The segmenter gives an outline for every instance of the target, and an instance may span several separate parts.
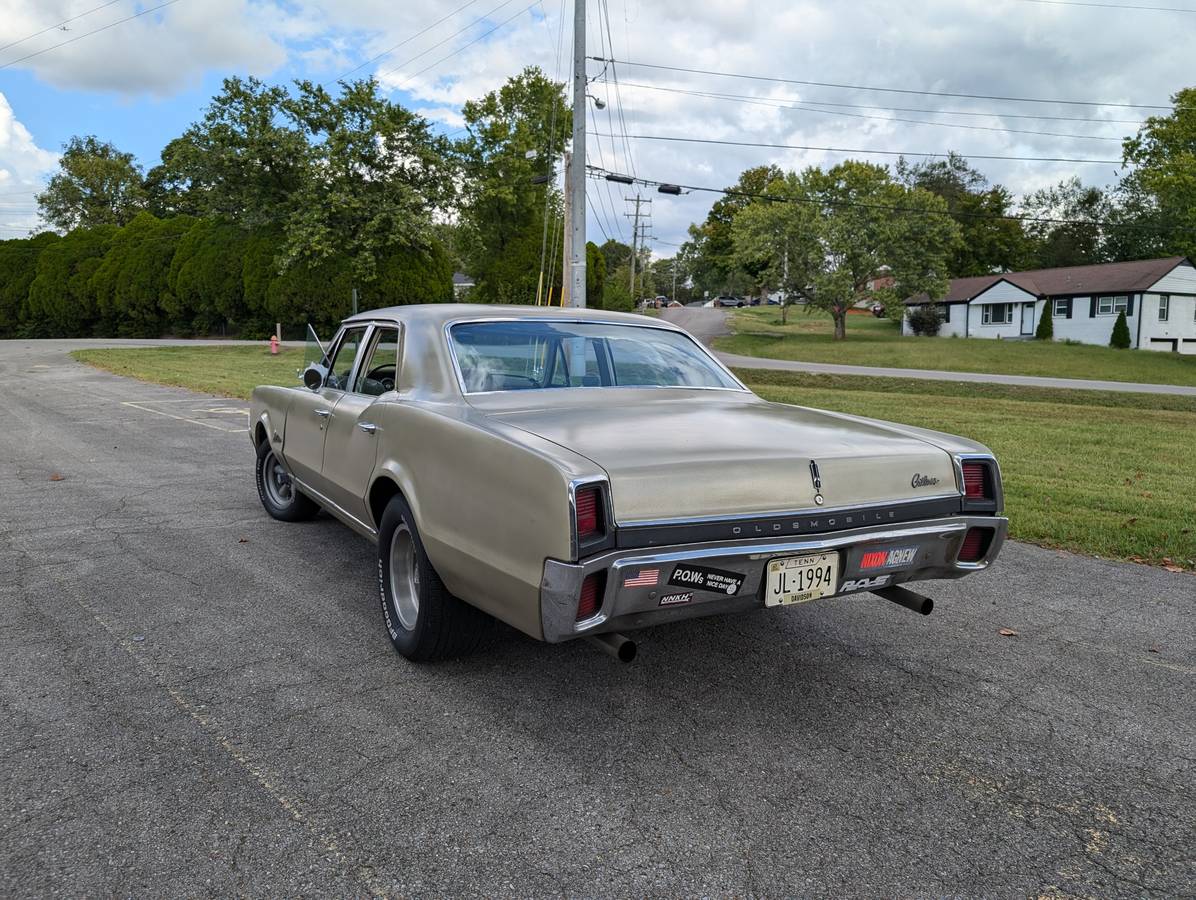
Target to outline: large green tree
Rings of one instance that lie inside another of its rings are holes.
[[[24,308],[27,300],[29,288],[35,277],[38,258],[43,251],[61,239],[52,232],[44,232],[34,237],[0,241],[0,337],[13,337],[21,332]]]
[[[1099,263],[1110,261],[1104,224],[1113,213],[1114,205],[1110,196],[1099,187],[1084,185],[1078,177],[1074,176],[1053,186],[1035,191],[1023,199],[1023,214],[1043,221],[1025,223],[1030,243],[1029,266],[1035,268],[1061,267]]]
[[[37,198],[40,214],[45,221],[63,231],[100,225],[124,225],[146,206],[146,195],[142,173],[132,154],[120,151],[112,144],[89,135],[72,137],[64,146],[57,171]]]
[[[1136,254],[1144,256],[1171,253],[1196,257],[1196,88],[1184,88],[1171,97],[1175,109],[1169,115],[1148,117],[1136,136],[1127,140],[1124,146],[1125,163],[1133,168],[1123,183],[1125,204],[1138,213],[1136,219],[1139,229],[1118,229],[1119,241],[1137,241]]]
[[[363,80],[344,84],[340,96],[334,98],[320,86],[304,81],[297,83],[297,95],[284,104],[306,141],[308,159],[284,227],[283,267],[338,258],[348,262],[356,285],[375,282],[382,257],[396,248],[425,249],[431,246],[433,214],[446,208],[452,197],[453,178],[449,166],[447,141],[432,134],[428,121],[382,96],[375,80]]]
[[[951,257],[960,238],[958,226],[948,214],[944,199],[919,188],[908,188],[894,181],[886,167],[850,160],[825,172],[817,168],[788,174],[768,185],[767,193],[776,200],[752,203],[735,215],[733,235],[736,253],[761,269],[768,281],[814,308],[832,315],[836,339],[845,339],[847,312],[858,301],[874,298],[892,306],[909,296],[924,292],[934,297],[943,295],[948,283]],[[885,288],[869,287],[881,274],[889,276]]]
[[[756,260],[747,258],[736,250],[733,234],[733,223],[738,213],[753,202],[756,196],[764,193],[783,174],[777,166],[765,165],[746,169],[734,185],[729,186],[728,193],[715,202],[703,222],[689,227],[690,238],[682,250],[689,261],[689,270],[696,290],[719,294],[728,292],[738,294],[768,287],[761,282],[764,271]]]
[[[29,286],[24,312],[28,328],[32,333],[50,337],[78,336],[91,333],[97,318],[94,293],[90,285],[90,279],[101,263],[112,239],[120,230],[114,225],[103,225],[92,228],[77,229],[68,233],[60,240],[46,246],[37,258],[36,276]]]
[[[972,276],[1019,269],[1027,264],[1029,249],[1027,238],[1021,224],[1016,218],[1012,194],[1001,185],[989,185],[987,178],[960,155],[951,152],[949,158],[912,163],[900,157],[895,168],[896,177],[907,187],[924,189],[944,199],[948,210],[959,226],[962,238],[952,255],[950,268],[952,277]]]
[[[249,230],[281,225],[294,207],[295,197],[308,173],[309,155],[308,141],[289,113],[290,92],[283,86],[268,85],[255,78],[241,79],[228,77],[200,120],[164,147],[161,165],[150,171],[147,180],[152,210],[161,217],[179,214],[227,217]]]
[[[561,84],[546,77],[540,69],[531,66],[482,99],[467,101],[462,110],[469,135],[458,144],[463,180],[460,214],[462,244],[469,272],[476,278],[475,297],[484,302],[535,302],[542,259],[545,269],[556,272],[551,289],[559,291],[561,265],[551,259],[551,236],[560,219],[561,199],[553,182],[532,185],[532,179],[545,173],[549,166],[558,166],[570,134],[570,110]]]

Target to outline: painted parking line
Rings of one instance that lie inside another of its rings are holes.
[[[248,425],[248,405],[237,405],[239,401],[233,401],[216,398],[176,398],[165,400],[120,401],[121,405],[176,420],[227,433],[245,433]],[[165,404],[174,404],[171,411],[154,407]],[[243,418],[245,423],[230,427],[237,418]]]

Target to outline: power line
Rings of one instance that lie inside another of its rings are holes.
[[[158,5],[141,11],[83,34],[11,61],[0,65],[0,69],[4,69],[54,50],[116,26],[180,2],[180,0],[168,0]]]
[[[1000,111],[985,111],[884,106],[813,100],[796,97],[788,98],[760,98],[749,95],[741,95],[711,92],[713,96],[742,97],[748,99],[772,99],[802,104],[811,106],[895,112],[908,112],[913,113],[970,117],[1079,122],[1098,124],[1142,126],[1142,119],[1115,119],[1095,118],[1091,116],[1063,116],[1021,113],[1017,114]],[[622,86],[667,91],[682,91],[682,89],[623,81]]]
[[[1107,3],[1083,2],[1079,0],[1019,0],[1019,2],[1027,2],[1051,5],[1056,5],[1143,11],[1156,11],[1186,13],[1196,13],[1196,9],[1190,8],[1185,8]]]
[[[924,152],[825,147],[760,142],[738,141],[656,135],[642,135],[635,134],[627,136],[632,140],[644,140],[766,148],[871,155],[900,156],[935,158],[949,158],[952,153],[936,152]],[[1075,158],[1021,156],[1013,155],[969,154],[963,154],[972,159],[1010,161],[1053,162],[1083,164],[1122,165],[1122,160]]]
[[[467,0],[467,2],[458,7],[451,12],[397,44],[392,46],[375,56],[363,62],[339,76],[323,83],[324,86],[340,81],[357,71],[385,57],[448,20],[468,7],[473,5],[479,0]]]
[[[938,122],[897,117],[871,115],[823,109],[808,105],[802,100],[781,98],[760,98],[741,95],[725,94],[649,85],[635,85],[646,89],[763,106],[780,109],[809,112],[889,122],[894,122],[971,130],[1077,139],[1122,142],[1124,137],[1117,137],[1051,132],[977,125],[949,122]]]
[[[485,13],[451,34],[412,57],[399,64],[378,72],[376,78],[402,69],[436,49],[444,45],[478,25],[489,20],[490,16],[509,4],[513,0],[504,0]]]
[[[19,39],[11,42],[0,47],[0,52],[11,47],[29,40],[42,34],[58,29],[71,22],[112,5],[122,0],[109,0],[107,2],[81,13]]]
[[[536,6],[540,4],[540,0],[535,0],[533,2],[472,40],[413,74],[398,85],[400,89],[422,74],[437,66],[492,34],[520,16],[530,11]]]
[[[759,81],[785,83],[841,89],[930,96],[1010,102],[1052,104],[1139,109],[1171,110],[1172,106],[1113,102],[1018,97],[894,88],[814,81],[739,73],[723,72],[666,65],[622,60],[621,64],[636,67]],[[600,57],[588,57],[593,60],[613,64],[617,61]]]
[[[997,220],[1044,224],[1077,225],[1111,228],[1151,230],[1174,230],[1183,226],[1169,225],[1126,223],[1090,220],[1077,220],[1009,214],[978,213],[963,211],[936,210],[860,201],[841,201],[816,198],[789,197],[744,191],[731,188],[717,188],[660,181],[637,177],[634,182],[648,187],[666,185],[677,187],[686,192],[702,192],[776,203],[796,203],[847,208],[858,208],[923,215],[934,215],[981,220]],[[596,167],[589,166],[587,176],[593,178],[604,178],[615,173],[604,172]]]

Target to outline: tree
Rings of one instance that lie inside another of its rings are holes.
[[[1052,187],[1039,190],[1027,196],[1023,202],[1023,213],[1034,218],[1057,220],[1049,222],[1029,222],[1026,226],[1030,241],[1030,264],[1036,268],[1044,268],[1092,264],[1108,261],[1105,230],[1101,224],[1111,216],[1113,205],[1109,196],[1099,188],[1085,185],[1074,175]]]
[[[1029,247],[1021,223],[1014,218],[1012,193],[1000,185],[990,186],[985,176],[958,154],[950,153],[947,159],[910,163],[900,157],[895,168],[896,176],[906,187],[923,189],[945,199],[948,210],[960,228],[962,237],[953,254],[950,266],[951,276],[962,277],[1014,270],[1025,266]]]
[[[601,249],[593,242],[587,242],[586,249],[586,282],[587,306],[594,308],[603,308],[603,294],[606,283],[606,259]]]
[[[1139,224],[1156,227],[1145,229],[1151,256],[1163,253],[1196,256],[1196,87],[1179,90],[1172,98],[1174,109],[1169,115],[1149,117],[1136,134],[1124,143],[1125,165],[1134,167],[1123,183],[1123,195],[1128,205],[1149,213],[1138,218]],[[1137,239],[1145,237],[1140,229]]]
[[[95,136],[75,137],[68,139],[59,162],[59,171],[52,176],[45,190],[36,197],[42,218],[62,231],[104,225],[124,225],[145,207],[146,197],[142,173],[132,154],[121,152],[113,144],[101,141]]]
[[[468,269],[477,282],[473,295],[483,302],[534,302],[541,269],[560,272],[561,266],[545,256],[550,252],[552,227],[545,228],[546,212],[550,226],[559,220],[562,199],[554,184],[532,185],[531,180],[559,162],[571,130],[570,108],[560,83],[550,80],[537,67],[529,67],[483,98],[467,102],[462,109],[469,135],[457,145],[464,180],[460,214],[462,242]],[[543,289],[559,290],[559,277]]]
[[[89,229],[77,229],[68,233],[60,240],[46,246],[37,258],[36,275],[29,287],[24,316],[31,334],[53,337],[66,337],[87,335],[91,333],[97,318],[94,294],[90,287],[90,279],[100,264],[112,239],[120,230],[114,225],[104,225]]]
[[[172,258],[167,278],[168,292],[162,296],[162,309],[169,317],[172,329],[180,334],[210,333],[218,329],[224,331],[230,326],[239,331],[247,319],[244,298],[243,263],[247,236],[243,230],[230,223],[212,219],[206,219],[199,222],[181,237]]]
[[[740,176],[736,184],[727,189],[732,192],[715,202],[703,223],[689,226],[690,239],[682,249],[690,263],[689,270],[696,290],[723,293],[743,294],[756,289],[764,272],[757,261],[747,259],[736,251],[733,233],[733,223],[738,213],[753,202],[755,196],[763,193],[783,174],[776,166],[767,165],[746,169]]]
[[[349,264],[355,285],[375,282],[381,257],[397,248],[425,249],[431,246],[432,214],[451,200],[453,179],[449,170],[447,141],[433,135],[427,120],[381,96],[377,82],[370,79],[343,84],[340,98],[333,98],[320,86],[303,80],[297,84],[297,96],[282,103],[306,141],[306,162],[285,223],[282,267],[342,257]]]
[[[178,240],[196,223],[190,216],[161,220],[147,212],[141,212],[111,240],[110,247],[87,284],[94,295],[102,334],[156,338],[161,335],[165,324],[161,300],[168,291],[168,275]]]
[[[162,164],[151,170],[146,180],[152,210],[161,217],[183,214],[226,217],[249,230],[280,225],[288,218],[306,174],[309,160],[307,139],[288,112],[289,93],[284,86],[269,86],[255,78],[243,79],[225,78],[221,92],[212,100],[201,121],[188,128],[182,136],[168,143],[162,154]]]
[[[600,248],[605,261],[605,271],[609,273],[621,266],[628,265],[630,260],[632,251],[630,246],[612,238],[604,242]]]
[[[1118,315],[1112,330],[1109,346],[1118,349],[1128,349],[1131,344],[1131,337],[1127,321],[1126,313],[1123,309]]]
[[[847,312],[855,302],[873,298],[887,306],[896,306],[910,296],[926,292],[932,299],[945,293],[951,256],[959,239],[959,228],[946,213],[946,201],[920,188],[909,189],[894,181],[885,167],[850,160],[824,172],[816,168],[788,174],[769,185],[767,194],[784,202],[759,201],[739,211],[734,223],[735,252],[760,268],[766,278],[791,296],[805,299],[809,307],[831,313],[837,339],[845,339]],[[868,287],[882,271],[888,276],[885,288]]]
[[[36,275],[36,268],[39,255],[59,240],[59,236],[51,232],[44,232],[34,237],[0,241],[0,337],[17,336],[21,331],[24,310],[30,286]]]
[[[1053,329],[1052,304],[1049,300],[1044,302],[1042,311],[1039,322],[1036,329],[1035,336],[1036,340],[1049,341],[1053,341]]]

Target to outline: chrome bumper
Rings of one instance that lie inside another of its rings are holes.
[[[575,564],[546,559],[540,591],[542,626],[545,641],[558,642],[589,634],[643,628],[670,621],[764,607],[763,584],[768,559],[829,551],[840,553],[838,596],[916,580],[958,578],[987,567],[995,560],[1008,533],[1008,519],[990,515],[961,515],[882,528],[862,528],[799,539],[749,540],[610,551]],[[678,566],[693,565],[735,575],[722,591],[671,582]],[[581,621],[576,620],[581,584],[589,574],[606,570],[605,590],[597,614]],[[983,558],[969,564],[957,560],[965,534],[972,527],[992,528],[995,532]],[[864,554],[914,549],[908,563],[863,568]],[[645,583],[644,571],[657,570],[655,583]]]

